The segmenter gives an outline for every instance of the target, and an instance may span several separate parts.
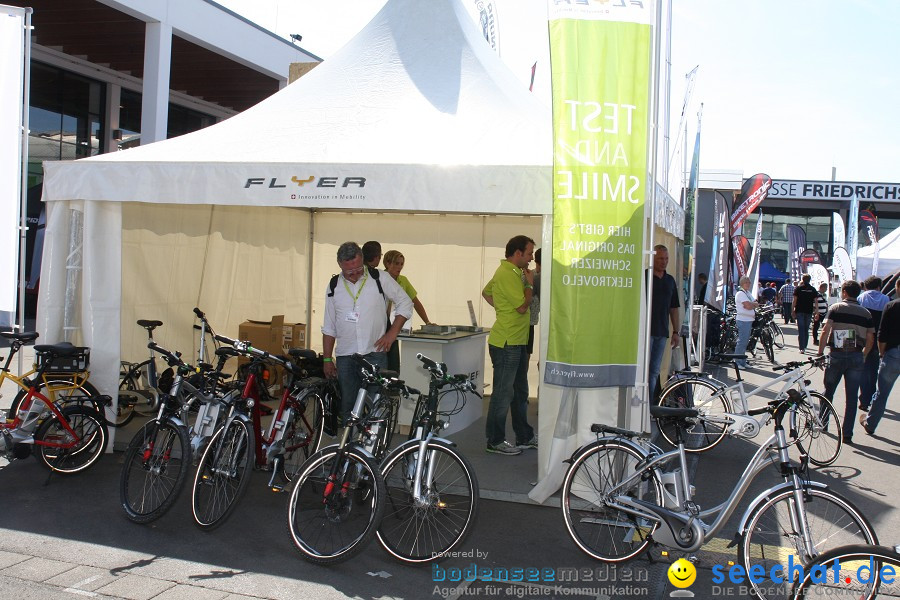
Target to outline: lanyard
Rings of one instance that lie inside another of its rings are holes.
[[[342,278],[346,290],[353,300],[353,309],[355,312],[357,302],[368,278],[368,269],[366,269],[362,282],[360,286],[355,295],[351,291],[346,279]]]

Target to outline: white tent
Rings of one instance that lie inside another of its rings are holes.
[[[900,233],[900,228],[897,228],[879,241],[878,273],[873,273],[874,251],[874,246],[867,246],[859,249],[857,253],[857,262],[856,266],[857,280],[861,281],[873,274],[884,277],[900,270]]]
[[[80,341],[92,347],[92,380],[106,393],[116,389],[121,340],[135,327],[124,311],[152,296],[156,306],[185,315],[200,301],[225,313],[232,305],[256,307],[260,315],[279,314],[287,303],[304,303],[312,261],[314,223],[307,208],[358,210],[547,215],[551,212],[551,143],[549,110],[528,93],[486,44],[458,0],[391,0],[369,25],[342,50],[295,83],[243,113],[201,131],[135,149],[69,162],[47,163],[44,191],[48,214],[38,315],[42,341],[63,340],[65,324],[80,330]],[[276,294],[253,292],[245,279],[269,268],[283,281]],[[71,258],[83,241],[83,263],[73,265]],[[240,322],[247,316],[228,313],[228,320]],[[73,286],[79,266],[81,284]]]

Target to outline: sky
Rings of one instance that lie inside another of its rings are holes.
[[[686,74],[698,66],[693,92],[686,111],[687,153],[690,157],[697,131],[697,114],[702,104],[700,164],[702,170],[723,169],[742,171],[745,177],[761,171],[776,179],[832,179],[832,168],[838,181],[900,182],[897,163],[900,158],[900,122],[895,108],[900,102],[900,35],[900,0],[673,0],[671,101],[669,122],[674,179],[681,176],[684,133],[675,148],[686,88]],[[384,0],[217,0],[220,4],[281,35],[302,34],[301,47],[326,60],[363,27],[384,4]],[[497,0],[501,57],[526,86],[532,64],[538,62],[535,93],[549,104],[549,81],[546,30],[546,0]],[[477,0],[459,0],[469,7]]]

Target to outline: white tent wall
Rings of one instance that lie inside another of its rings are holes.
[[[874,273],[884,278],[900,269],[900,229],[898,227],[879,241],[879,254],[878,273]],[[872,270],[874,259],[874,247],[870,245],[859,249],[857,253],[856,276],[860,282],[872,274]]]

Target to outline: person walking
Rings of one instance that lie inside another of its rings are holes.
[[[661,244],[654,247],[651,313],[650,338],[650,353],[648,365],[648,385],[653,392],[654,398],[658,397],[660,388],[659,377],[666,344],[669,338],[669,332],[672,331],[671,348],[678,347],[680,338],[679,313],[679,288],[674,278],[666,272],[669,259],[669,254],[666,246]]]
[[[738,339],[735,348],[735,354],[745,354],[755,318],[755,310],[759,305],[753,297],[751,290],[751,279],[747,276],[742,276],[739,282],[739,289],[735,295],[736,315],[736,320],[738,331]],[[742,368],[747,368],[746,358],[737,360],[738,367]]]
[[[875,337],[871,315],[868,310],[859,305],[857,300],[861,290],[860,285],[855,280],[846,280],[841,287],[841,301],[834,304],[828,309],[820,339],[818,354],[823,355],[826,344],[830,348],[829,363],[824,375],[824,394],[829,401],[833,401],[834,394],[842,376],[844,380],[846,403],[841,435],[844,443],[851,444],[856,417],[858,396],[865,358],[872,349]]]
[[[789,277],[778,291],[776,300],[781,306],[783,318],[785,324],[795,322],[791,314],[791,309],[793,302],[793,295],[795,287]]]
[[[791,313],[792,317],[796,320],[798,329],[798,345],[800,352],[805,354],[809,339],[810,327],[818,293],[814,287],[810,285],[811,276],[808,274],[804,274],[801,279],[801,284],[794,289]]]
[[[874,329],[876,333],[875,344],[878,344],[878,333],[882,317],[882,312],[890,301],[889,297],[881,292],[882,282],[881,278],[873,275],[864,280],[862,284],[864,290],[858,298],[860,305],[867,309],[872,316]],[[860,416],[860,424],[864,423],[875,393],[881,356],[876,352],[869,352],[864,365],[864,374],[860,386],[859,407],[862,412]]]
[[[900,278],[898,278],[895,287],[896,292],[895,299],[886,305],[882,313],[878,336],[878,351],[880,358],[876,388],[872,401],[870,410],[862,424],[865,431],[870,435],[874,434],[885,410],[887,399],[900,372]]]
[[[827,313],[828,305],[827,297],[828,287],[828,283],[820,283],[816,301],[816,311],[813,316],[813,324],[812,329],[813,343],[817,347],[819,343],[819,330]]]
[[[534,274],[528,267],[533,258],[534,241],[527,236],[519,235],[510,239],[506,245],[505,256],[481,294],[496,311],[496,319],[488,338],[488,348],[493,368],[493,381],[486,423],[487,452],[507,456],[518,455],[526,448],[537,448],[538,442],[537,436],[527,420],[529,387],[527,378],[529,357],[527,350],[531,300],[533,296]],[[506,419],[511,412],[516,440],[515,447],[506,440]]]
[[[324,371],[326,377],[338,379],[341,389],[340,413],[344,421],[356,401],[357,393],[362,384],[358,367],[351,356],[356,353],[362,355],[370,362],[382,368],[386,367],[386,354],[395,340],[402,326],[412,314],[413,304],[406,292],[390,277],[380,277],[378,271],[364,264],[362,250],[356,242],[345,242],[338,248],[337,257],[340,273],[332,277],[327,288],[322,330]],[[395,303],[397,317],[388,329],[386,317],[387,299]]]

